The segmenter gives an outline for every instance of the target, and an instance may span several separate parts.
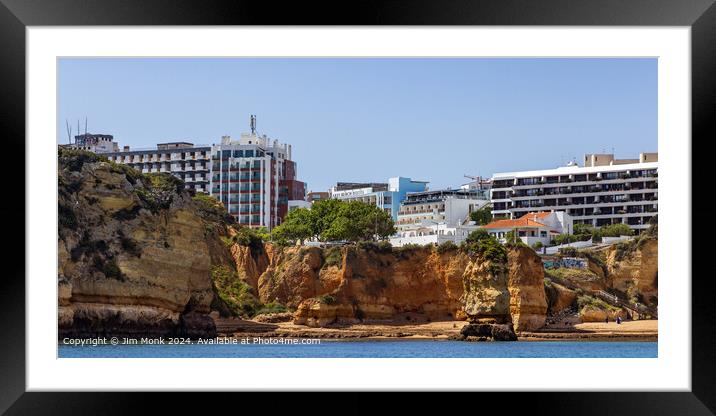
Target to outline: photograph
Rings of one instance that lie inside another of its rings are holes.
[[[56,56],[57,356],[59,360],[90,358],[437,358],[659,358],[658,283],[659,84],[659,57],[202,57]]]

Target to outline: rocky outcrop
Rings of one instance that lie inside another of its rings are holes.
[[[549,298],[548,314],[553,315],[559,314],[561,312],[566,309],[576,305],[577,294],[575,291],[553,282],[550,283],[551,290],[551,294]]]
[[[508,250],[508,285],[510,296],[510,311],[513,323],[516,331],[531,331],[545,326],[547,311],[547,303],[544,285],[544,268],[541,258],[531,249],[527,247],[515,247]]]
[[[496,323],[500,324],[511,322],[510,309],[510,295],[507,285],[508,276],[502,265],[498,265],[489,260],[483,260],[478,257],[472,260],[467,266],[463,275],[464,290],[462,300],[465,313],[471,322],[488,323]]]
[[[386,250],[382,251],[351,246],[327,249],[293,247],[281,249],[272,248],[267,251],[278,251],[271,256],[272,262],[259,279],[258,291],[263,302],[275,301],[297,307],[296,322],[321,323],[358,320],[367,321],[395,320],[405,322],[409,320],[452,320],[461,310],[462,276],[468,257],[456,251],[441,254],[430,247]],[[335,298],[336,304],[321,303],[314,299],[326,295]]]
[[[642,238],[629,245],[615,245],[611,247],[606,256],[606,264],[608,269],[607,280],[608,287],[621,291],[628,295],[638,297],[641,302],[649,306],[656,307],[658,303],[658,240],[654,238]]]
[[[626,314],[623,309],[613,309],[601,308],[593,306],[586,306],[579,311],[579,317],[582,322],[606,322],[608,316],[609,321],[615,321],[617,317],[624,319],[626,318]]]
[[[60,334],[80,336],[163,335],[210,336],[216,332],[208,315],[215,297],[211,276],[212,266],[222,262],[234,262],[216,230],[219,224],[204,220],[196,203],[183,188],[183,183],[167,175],[147,177],[127,167],[119,166],[82,153],[61,153],[58,176],[60,226],[58,243],[59,255],[58,285],[59,289],[59,307],[58,314]]]

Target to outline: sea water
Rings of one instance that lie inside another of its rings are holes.
[[[354,341],[312,340],[315,344],[275,344],[255,342],[235,345],[211,345],[194,343],[182,345],[111,345],[81,346],[59,345],[58,358],[656,358],[658,354],[657,342],[610,342],[573,341],[477,342],[420,340],[374,340]]]

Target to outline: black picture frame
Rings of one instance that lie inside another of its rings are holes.
[[[46,0],[0,0],[0,128],[9,152],[23,157],[10,159],[15,177],[23,176],[23,187],[13,181],[13,195],[0,206],[6,234],[4,274],[0,294],[0,319],[3,331],[0,360],[0,410],[9,414],[124,414],[146,405],[146,399],[160,402],[162,412],[187,412],[189,402],[201,403],[203,412],[219,411],[227,402],[244,403],[255,399],[202,398],[176,394],[159,396],[136,393],[25,393],[25,282],[25,250],[24,223],[33,220],[25,215],[25,161],[31,154],[34,144],[25,142],[25,26],[61,25],[339,25],[458,25],[691,26],[692,90],[692,145],[708,141],[712,116],[716,111],[716,8],[711,0],[680,1],[674,0],[502,0],[481,1],[461,0],[437,1],[424,0],[331,2],[325,1],[278,3],[271,1],[130,0],[118,1]],[[692,388],[690,392],[494,393],[494,400],[516,410],[534,413],[537,409],[554,414],[588,415],[649,414],[712,414],[716,408],[716,370],[712,354],[716,351],[713,333],[716,313],[710,302],[714,293],[711,273],[697,274],[694,269],[692,283]],[[371,410],[377,403],[356,398],[352,392],[340,398],[351,413],[363,413]],[[382,401],[382,411],[405,411],[408,400]],[[713,215],[706,204],[687,205],[684,200],[685,207],[691,207],[693,218]],[[692,241],[692,259],[708,258],[708,247]],[[692,151],[694,168],[708,163],[708,153]],[[699,175],[693,175],[693,190],[705,189]],[[481,396],[470,403],[488,403],[491,398]],[[254,400],[270,405],[270,401],[260,397]],[[638,378],[638,374],[627,374],[622,376]],[[462,399],[456,399],[455,404],[465,404]],[[685,226],[692,227],[686,217]]]

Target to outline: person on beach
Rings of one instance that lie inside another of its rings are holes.
[[[605,322],[608,324],[609,323],[609,319],[607,314]]]
[[[616,319],[616,323],[619,324],[621,324],[621,318],[619,315]]]

